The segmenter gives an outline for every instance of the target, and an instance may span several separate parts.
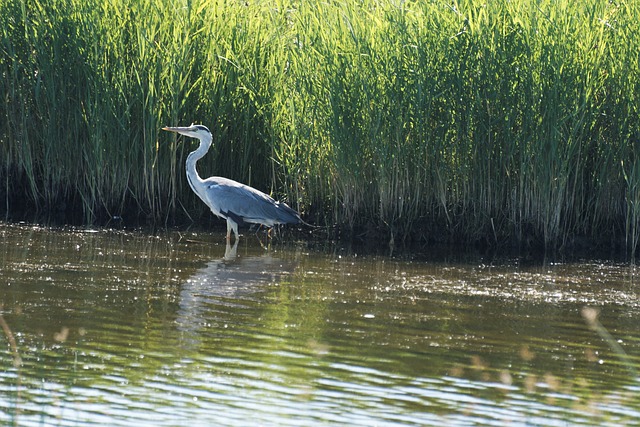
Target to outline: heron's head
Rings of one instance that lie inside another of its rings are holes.
[[[203,125],[192,124],[191,126],[185,127],[164,127],[163,130],[174,132],[187,136],[198,139],[203,140],[208,138],[211,139],[211,133],[207,127]]]

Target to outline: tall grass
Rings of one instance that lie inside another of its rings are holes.
[[[350,229],[381,231],[396,239],[537,242],[548,247],[568,243],[576,236],[625,239],[634,252],[640,238],[639,98],[640,6],[635,2],[549,0],[500,2],[460,1],[329,1],[325,2],[189,0],[155,2],[148,0],[54,0],[46,2],[0,0],[0,112],[1,192],[7,212],[20,203],[48,211],[63,206],[83,212],[84,222],[111,216],[145,217],[160,222],[207,214],[183,179],[183,161],[190,147],[157,132],[163,125],[202,122],[214,132],[214,150],[200,165],[202,175],[219,174],[246,182],[289,202],[317,223],[336,223]]]

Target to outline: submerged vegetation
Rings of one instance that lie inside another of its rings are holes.
[[[0,0],[0,194],[6,214],[26,209],[81,212],[81,221],[91,222],[115,216],[138,217],[164,223],[207,214],[186,185],[183,162],[190,147],[158,132],[165,125],[204,123],[214,132],[214,150],[200,164],[201,175],[222,175],[246,182],[287,201],[316,224],[337,224],[348,230],[375,231],[400,239],[498,243],[506,241],[557,247],[582,237],[624,242],[633,252],[640,241],[640,6],[637,2],[589,0],[493,1],[327,1],[323,2],[203,0],[54,0],[48,1]]]

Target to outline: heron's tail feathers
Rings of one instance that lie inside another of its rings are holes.
[[[291,208],[284,202],[276,202],[277,212],[279,222],[285,224],[296,224],[302,221],[298,212]]]
[[[321,228],[321,227],[314,225],[308,223],[302,219],[299,213],[295,210],[289,207],[286,203],[282,202],[278,202],[279,211],[281,216],[282,223],[291,224],[302,224],[308,227],[313,228]]]

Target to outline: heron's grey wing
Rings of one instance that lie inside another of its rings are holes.
[[[220,177],[213,177],[204,181],[207,187],[207,196],[212,206],[216,207],[223,216],[228,217],[240,224],[239,218],[244,222],[263,224],[269,226],[286,223],[300,223],[299,214],[284,203],[278,202],[266,194],[253,188],[229,179]]]

